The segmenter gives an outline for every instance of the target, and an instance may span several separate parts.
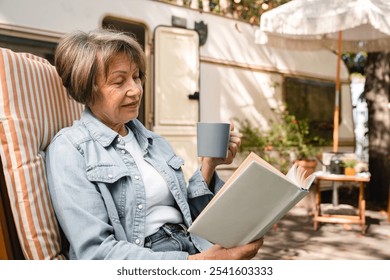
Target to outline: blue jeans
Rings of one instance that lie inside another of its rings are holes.
[[[191,237],[184,225],[172,224],[165,224],[155,233],[145,238],[145,243],[144,247],[148,248],[156,252],[176,251],[180,251],[187,252],[191,255],[199,252],[194,245],[191,239]]]

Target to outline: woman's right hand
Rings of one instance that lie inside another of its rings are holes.
[[[250,243],[249,244],[231,248],[225,248],[219,245],[214,245],[207,250],[197,254],[191,255],[187,258],[190,260],[249,260],[253,258],[258,252],[258,251],[263,244],[263,237],[257,240]]]

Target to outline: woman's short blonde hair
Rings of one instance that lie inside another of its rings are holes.
[[[86,105],[93,104],[95,97],[95,80],[98,72],[103,70],[106,77],[107,75],[108,67],[113,57],[120,52],[127,54],[131,62],[135,63],[138,67],[141,80],[144,81],[145,77],[145,55],[139,43],[132,37],[124,33],[112,30],[100,29],[87,32],[78,31],[68,34],[60,41],[55,54],[55,67],[69,95],[76,101]],[[104,69],[100,69],[102,65]]]

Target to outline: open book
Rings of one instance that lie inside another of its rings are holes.
[[[227,248],[246,244],[261,237],[296,204],[304,197],[308,194],[308,190],[315,178],[314,174],[305,177],[306,170],[296,164],[292,166],[286,175],[282,173],[270,164],[254,153],[251,153],[243,162],[228,180],[222,188],[195,220],[189,229],[191,233],[198,235],[212,242]]]

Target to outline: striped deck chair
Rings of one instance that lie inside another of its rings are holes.
[[[51,204],[46,182],[44,156],[46,148],[57,131],[63,127],[71,125],[81,114],[83,107],[69,98],[53,66],[45,59],[26,53],[16,53],[8,49],[0,48],[0,156],[1,160],[0,181],[0,259],[65,259],[62,252],[61,235]]]

